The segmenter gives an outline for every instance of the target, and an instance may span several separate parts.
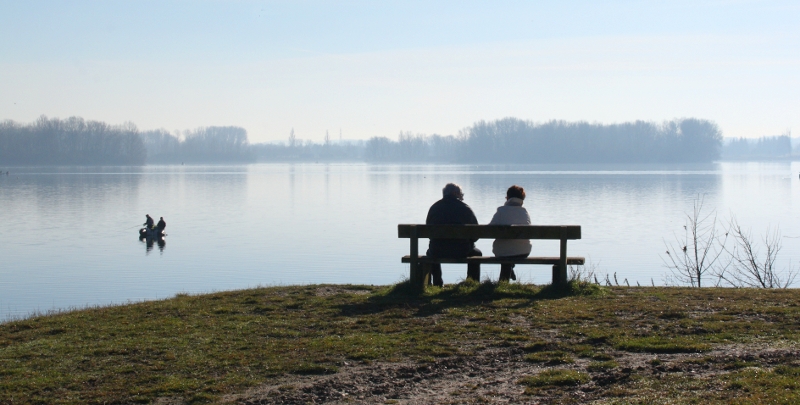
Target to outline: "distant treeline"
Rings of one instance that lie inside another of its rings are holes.
[[[8,120],[0,123],[0,164],[5,165],[140,165],[145,163],[146,149],[136,126],[130,123],[118,126],[114,126],[98,121],[86,121],[81,118],[73,117],[62,120],[43,116],[30,124],[21,124]]]
[[[256,158],[260,161],[358,161],[363,160],[364,141],[333,141],[327,133],[322,143],[315,143],[298,139],[292,128],[287,143],[253,144],[252,148]]]
[[[223,127],[204,127],[191,131],[185,131],[181,134],[172,134],[165,130],[155,130],[142,132],[142,137],[147,150],[147,163],[213,163],[236,162],[250,162],[255,161],[255,152],[248,140],[247,132],[244,128],[231,126]]]
[[[533,163],[600,163],[623,162],[708,162],[719,158],[722,146],[722,135],[716,124],[710,121],[692,118],[669,121],[660,124],[642,121],[608,125],[579,122],[552,121],[540,124],[513,118],[507,118],[489,122],[481,121],[461,131],[458,136],[429,136],[401,133],[397,142],[384,137],[374,137],[366,143],[365,158],[370,161],[484,162]]]
[[[539,123],[512,118],[478,122],[454,135],[421,135],[404,132],[395,140],[384,137],[374,137],[365,141],[334,141],[327,135],[322,143],[300,140],[291,132],[287,142],[275,144],[250,144],[245,128],[231,126],[219,127],[204,127],[189,131],[171,133],[163,129],[140,132],[131,122],[117,126],[75,117],[62,120],[42,117],[31,124],[21,124],[11,121],[0,122],[0,165],[130,165],[180,163],[240,163],[260,161],[337,161],[471,163],[616,163],[655,162],[708,162],[719,159],[761,159],[792,157],[791,138],[787,135],[761,138],[757,140],[737,139],[723,142],[721,132],[714,122],[694,118],[680,119],[659,123],[640,121],[607,125],[583,122],[552,121]]]
[[[204,127],[174,135],[164,130],[159,130],[140,132],[132,122],[116,126],[97,121],[87,121],[78,117],[61,119],[42,116],[33,123],[23,124],[8,120],[0,123],[0,165],[142,165],[148,163],[181,163],[253,162],[256,158],[256,148],[249,144],[245,129],[238,127]]]
[[[791,158],[793,153],[792,148],[791,138],[788,134],[786,135],[762,137],[758,139],[739,138],[728,140],[724,145],[722,151],[722,158],[732,160],[759,159],[784,159]]]

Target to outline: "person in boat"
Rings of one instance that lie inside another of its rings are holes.
[[[497,209],[489,225],[531,225],[530,217],[526,209],[522,206],[526,195],[524,189],[516,185],[512,185],[507,191],[505,204]],[[521,258],[525,258],[530,254],[532,246],[530,240],[514,239],[496,239],[493,243],[493,252],[496,257]],[[510,263],[501,265],[499,281],[503,281],[516,280],[516,276],[513,270],[515,264]]]
[[[475,214],[468,205],[463,202],[464,194],[460,186],[454,183],[448,183],[442,190],[443,198],[432,205],[429,210],[425,223],[429,225],[444,224],[478,224]],[[482,256],[482,252],[473,245],[478,240],[460,239],[430,239],[429,248],[426,254],[431,257],[442,258],[462,258],[474,256]],[[441,264],[431,264],[431,274],[434,286],[443,286]]]
[[[166,222],[164,221],[163,217],[160,217],[160,219],[156,226],[162,233],[166,226]]]
[[[146,214],[146,221],[143,225],[148,229],[152,229],[154,225],[154,220],[148,215],[150,214]]]

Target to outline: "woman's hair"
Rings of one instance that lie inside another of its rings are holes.
[[[507,198],[518,198],[522,200],[524,200],[526,195],[524,189],[521,187],[516,185],[512,185],[507,191]]]

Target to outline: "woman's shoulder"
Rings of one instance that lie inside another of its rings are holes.
[[[498,207],[498,211],[504,210],[507,211],[523,211],[527,212],[527,210],[524,206],[518,205],[506,205]]]

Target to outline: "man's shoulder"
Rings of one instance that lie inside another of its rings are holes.
[[[445,204],[447,203],[446,198],[441,198],[443,199],[438,200],[432,204],[432,207],[440,205]]]
[[[467,211],[472,212],[472,210],[470,206],[466,203],[460,200],[455,200],[456,204],[455,205]]]
[[[442,209],[443,207],[447,205],[447,203],[444,199],[440,199],[432,204],[429,209],[429,213],[434,212],[435,212]]]
[[[470,223],[475,222],[474,217],[474,213],[468,205],[462,201],[455,198],[450,198],[446,197],[434,203],[430,208],[426,223],[430,224],[445,223]]]

